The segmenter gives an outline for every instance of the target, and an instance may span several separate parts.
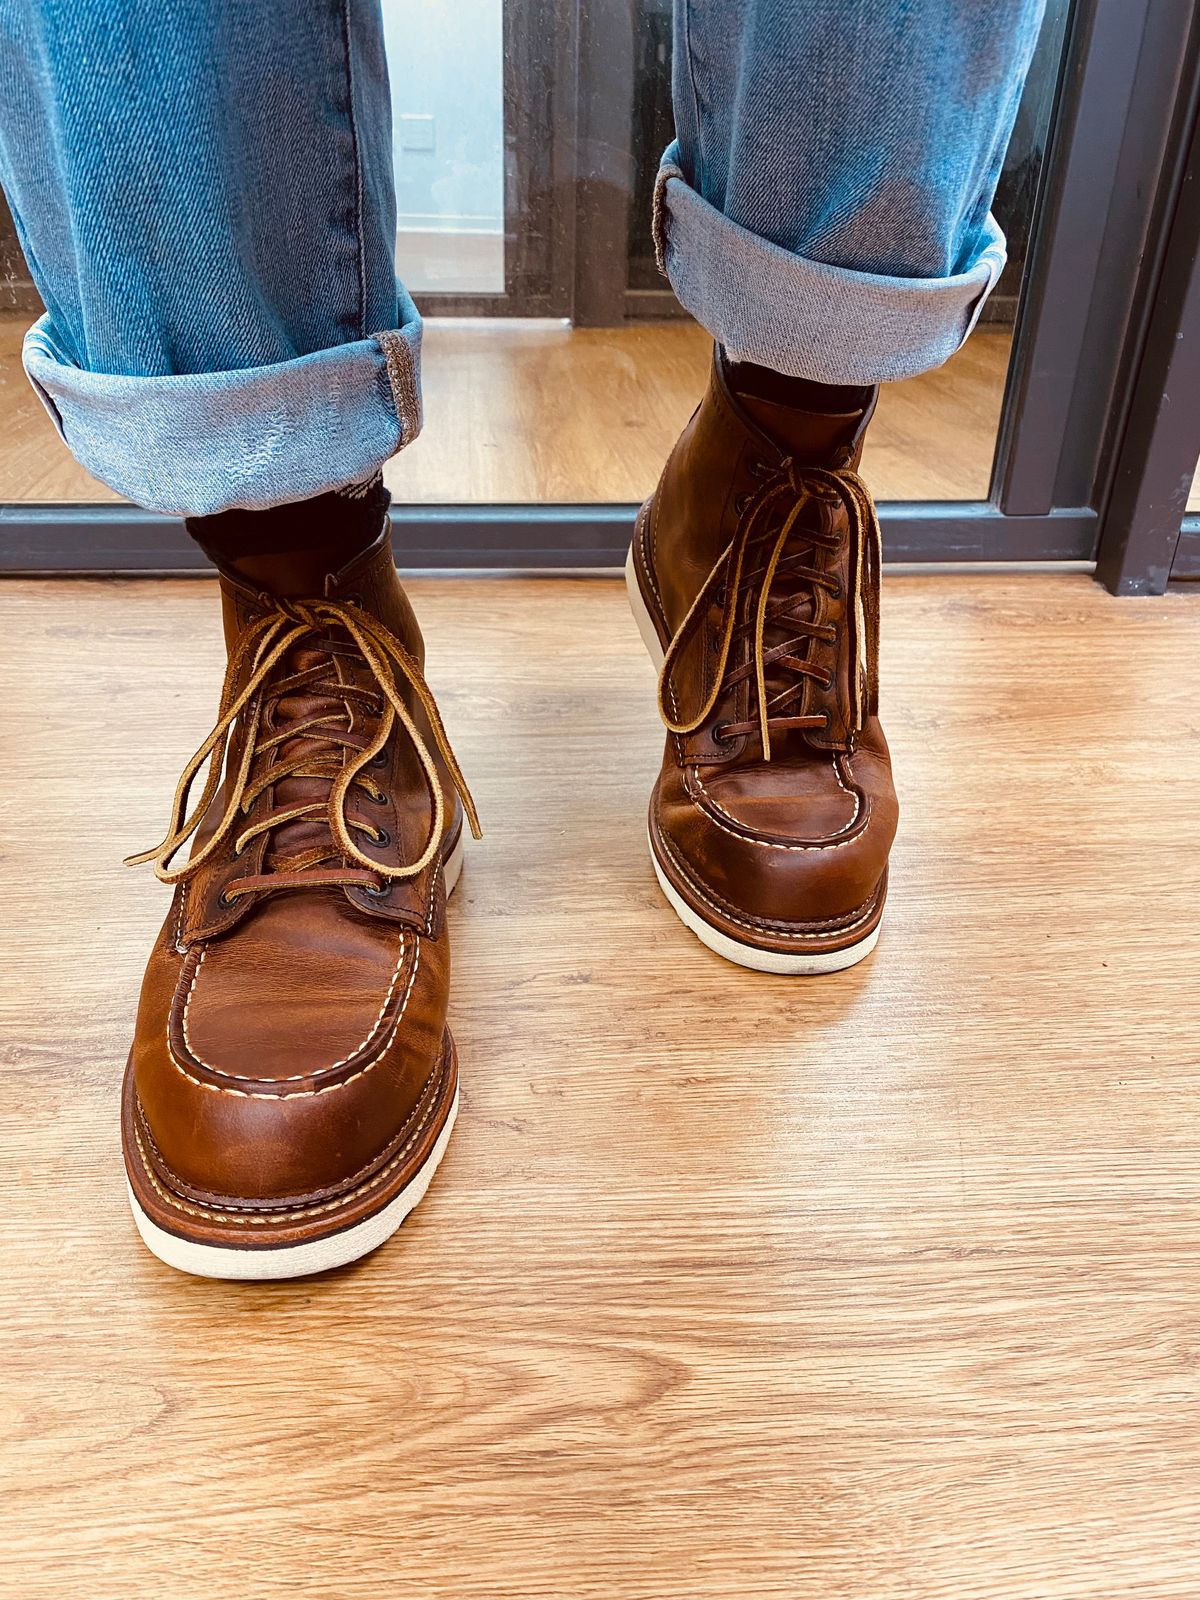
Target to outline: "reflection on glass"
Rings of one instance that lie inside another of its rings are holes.
[[[503,0],[456,0],[454,7],[409,4],[407,0],[383,0],[386,45],[392,68],[393,147],[397,205],[397,269],[411,292],[502,293],[504,289],[503,46]]]
[[[575,266],[581,313],[574,326],[537,327],[515,320],[431,321],[427,339],[426,382],[428,411],[434,423],[406,456],[391,463],[387,476],[396,495],[409,500],[636,501],[646,496],[704,384],[710,352],[708,337],[679,309],[656,268],[649,226],[650,204],[659,155],[671,137],[671,0],[630,0],[629,8],[606,9],[610,36],[593,44],[593,62],[581,62],[582,92],[616,97],[629,140],[623,230],[606,252],[582,252]],[[1051,0],[994,205],[1009,242],[1009,264],[972,339],[945,367],[904,383],[886,385],[867,444],[864,470],[881,500],[979,500],[987,497],[1018,302],[1069,0]],[[613,61],[629,64],[625,77],[614,82]],[[610,149],[602,165],[605,179],[615,171]]]
[[[708,336],[680,311],[654,264],[649,227],[650,196],[658,157],[672,133],[670,0],[635,0],[593,9],[576,95],[569,35],[553,33],[568,8],[525,9],[497,0],[462,0],[454,7],[383,0],[391,66],[398,223],[397,268],[428,316],[424,366],[427,430],[388,466],[386,476],[398,500],[420,502],[638,501],[645,496],[702,390],[709,358]],[[880,499],[976,500],[987,494],[1018,297],[1069,0],[1051,0],[994,207],[1009,237],[1010,263],[972,339],[943,369],[886,388],[867,445],[864,471]],[[38,308],[5,217],[0,219],[0,500],[111,500],[61,448],[19,368],[20,335]],[[609,117],[600,136],[575,124],[577,106],[606,95]],[[564,148],[577,181],[549,181]],[[603,227],[587,218],[599,191]],[[546,306],[575,315],[545,317]]]

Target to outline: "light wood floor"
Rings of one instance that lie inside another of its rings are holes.
[[[426,423],[422,437],[388,465],[386,477],[401,502],[639,501],[650,492],[671,446],[703,390],[712,344],[700,328],[685,322],[637,325],[615,330],[574,330],[560,324],[489,320],[428,322],[423,359]],[[1008,331],[981,328],[944,369],[885,389],[868,441],[864,469],[880,499],[982,499],[987,490],[1010,344]],[[0,500],[112,501],[118,497],[83,471],[61,444],[21,370],[19,356],[24,319],[0,317]]]
[[[144,957],[166,894],[118,857],[157,838],[180,764],[209,726],[221,668],[213,590],[207,582],[10,582],[1,586],[3,1055],[0,1282],[0,1589],[6,1597],[384,1600],[1193,1600],[1200,1591],[1200,1133],[1197,1035],[1200,957],[1200,609],[1186,597],[1117,602],[1085,578],[900,577],[885,595],[884,701],[904,809],[885,933],[870,961],[839,977],[788,982],[727,967],[684,932],[659,897],[644,850],[642,812],[659,751],[650,672],[613,581],[424,581],[412,587],[431,645],[431,676],[486,820],[452,910],[464,1114],[429,1199],[381,1254],[325,1279],[280,1286],[221,1285],[178,1277],[142,1251],[127,1212],[118,1150],[117,1091]]]

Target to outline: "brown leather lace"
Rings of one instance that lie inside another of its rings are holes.
[[[837,644],[838,627],[817,623],[796,614],[820,587],[836,595],[839,581],[803,559],[810,550],[837,550],[842,537],[839,533],[797,524],[812,499],[832,498],[846,510],[858,559],[850,579],[855,592],[847,598],[847,615],[870,621],[865,631],[872,658],[877,634],[873,615],[875,584],[867,580],[867,565],[878,571],[880,530],[871,495],[855,471],[798,466],[789,459],[774,471],[759,465],[756,474],[766,479],[745,504],[733,539],[718,558],[666,650],[659,679],[658,709],[669,732],[684,735],[694,733],[707,721],[721,697],[740,682],[753,677],[757,703],[754,721],[724,724],[714,735],[722,740],[757,731],[764,761],[771,760],[771,731],[825,727],[825,713],[798,713],[807,679],[817,680],[825,690],[832,688],[832,677],[813,659],[814,643]],[[722,606],[717,662],[709,693],[697,713],[685,719],[667,713],[668,695],[677,706],[673,673],[681,653],[702,623],[716,596]],[[784,519],[775,534],[765,566],[747,571],[747,554],[760,536],[768,535],[781,511]],[[730,655],[735,636],[751,633],[750,661],[730,668]],[[863,715],[861,674],[854,672],[856,731],[862,730]],[[773,597],[772,588],[784,574],[791,580],[790,593]],[[875,660],[865,662],[867,685],[875,683]],[[784,638],[768,646],[767,629],[782,631]],[[742,621],[744,591],[752,598]],[[769,693],[768,675],[777,687]],[[757,594],[749,587],[758,579]]]
[[[281,864],[279,870],[240,878],[226,890],[228,898],[258,890],[352,884],[376,886],[379,879],[413,879],[431,862],[440,846],[446,822],[444,797],[435,761],[396,685],[397,670],[424,710],[475,837],[481,837],[476,809],[418,663],[380,622],[351,601],[273,599],[269,610],[246,627],[229,661],[214,728],[184,768],[175,793],[168,833],[156,848],[127,858],[128,866],[153,861],[158,879],[170,884],[189,879],[224,845],[264,791],[288,777],[328,779],[329,797],[276,808],[235,834],[233,849],[239,855],[254,838],[295,821],[324,820],[332,837],[330,847],[317,846]],[[351,835],[355,830],[379,842],[378,831],[347,817],[347,798],[355,785],[380,800],[381,794],[363,773],[383,750],[398,722],[418,756],[433,807],[427,842],[415,862],[394,866],[365,855]],[[342,704],[268,733],[269,709],[285,696],[308,689]],[[369,689],[344,681],[335,662],[339,649],[328,630],[342,628],[373,676],[383,703]],[[171,860],[202,824],[213,804],[225,773],[228,778],[224,809],[212,833],[183,866],[171,868]],[[256,761],[299,737],[316,741],[317,748],[255,770]],[[287,656],[307,640],[329,661],[286,674]],[[369,708],[379,713],[378,731],[363,745],[352,731],[354,707]],[[201,796],[189,814],[187,808],[192,786],[205,764],[209,767]],[[235,771],[226,772],[240,718],[242,747]],[[333,860],[356,864],[325,871],[314,870]],[[286,675],[271,681],[282,662]]]

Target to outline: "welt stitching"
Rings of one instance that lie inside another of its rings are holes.
[[[698,885],[665,836],[660,834],[661,844],[692,892],[713,910],[727,920],[761,936],[781,940],[808,940],[828,938],[833,934],[853,931],[871,918],[877,909],[874,895],[867,911],[849,922],[842,922],[837,919],[828,919],[824,922],[815,922],[810,925],[814,931],[787,932],[772,928],[769,924],[745,919],[705,893]]]
[[[285,1082],[302,1081],[323,1073],[335,1070],[360,1054],[371,1043],[382,1024],[396,987],[406,952],[407,934],[402,929],[396,966],[384,1000],[374,1023],[365,1038],[346,1055],[328,1066],[315,1069],[311,1072],[290,1075],[272,1081]],[[188,1013],[199,975],[208,951],[207,945],[201,952],[195,967],[182,1013],[182,1033],[189,1053],[199,1065],[219,1077],[236,1080],[245,1076],[242,1074],[230,1073],[216,1067],[202,1057],[192,1043],[188,1029]]]
[[[384,1156],[402,1140],[420,1113],[429,1091],[441,1073],[442,1056],[438,1056],[419,1092],[417,1100],[411,1112],[385,1147]],[[140,1101],[135,1099],[138,1116],[138,1126],[144,1134],[157,1165],[172,1181],[183,1189],[198,1193],[165,1159],[153,1136]],[[344,1200],[364,1173],[368,1173],[381,1157],[377,1156],[344,1179],[340,1187],[342,1191],[336,1198]],[[250,1211],[255,1207],[232,1204],[221,1206],[216,1196],[212,1196],[215,1210]],[[315,1204],[333,1193],[331,1187],[316,1192],[311,1203]],[[265,1215],[280,1215],[263,1211]]]
[[[147,1162],[145,1149],[136,1122],[133,1130],[144,1172],[158,1196],[167,1204],[190,1215],[226,1224],[245,1226],[261,1226],[306,1220],[317,1215],[353,1204],[357,1199],[379,1185],[402,1162],[418,1139],[432,1116],[437,1101],[435,1097],[403,1149],[374,1177],[357,1189],[334,1201],[299,1209],[288,1213],[269,1215],[238,1215],[231,1211],[220,1211],[183,1202],[164,1189]]]
[[[383,1059],[382,1054],[351,1075],[334,1083],[309,1090],[296,1090],[281,1094],[242,1090],[211,1084],[189,1072],[179,1060],[171,1045],[168,1021],[167,1046],[169,1059],[178,1072],[190,1083],[210,1092],[244,1098],[275,1100],[312,1097],[343,1089],[369,1072]],[[398,1030],[412,993],[420,961],[421,945],[418,938],[408,985],[393,1031]]]

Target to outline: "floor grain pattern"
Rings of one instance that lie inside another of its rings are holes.
[[[0,1590],[7,1597],[381,1600],[1194,1600],[1200,1589],[1198,978],[1200,861],[1200,609],[1187,597],[1117,602],[1085,578],[895,577],[885,595],[884,702],[904,807],[888,921],[874,957],[837,977],[786,981],[727,967],[683,931],[659,897],[645,853],[642,814],[660,749],[650,675],[615,581],[424,581],[411,586],[430,641],[431,676],[486,821],[452,911],[464,1111],[431,1195],[389,1247],[327,1278],[281,1286],[222,1285],[175,1276],[138,1245],[121,1185],[116,1097],[142,965],[166,892],[118,857],[159,837],[179,767],[211,723],[221,666],[214,592],[209,582],[9,582],[0,587],[3,995]]]

